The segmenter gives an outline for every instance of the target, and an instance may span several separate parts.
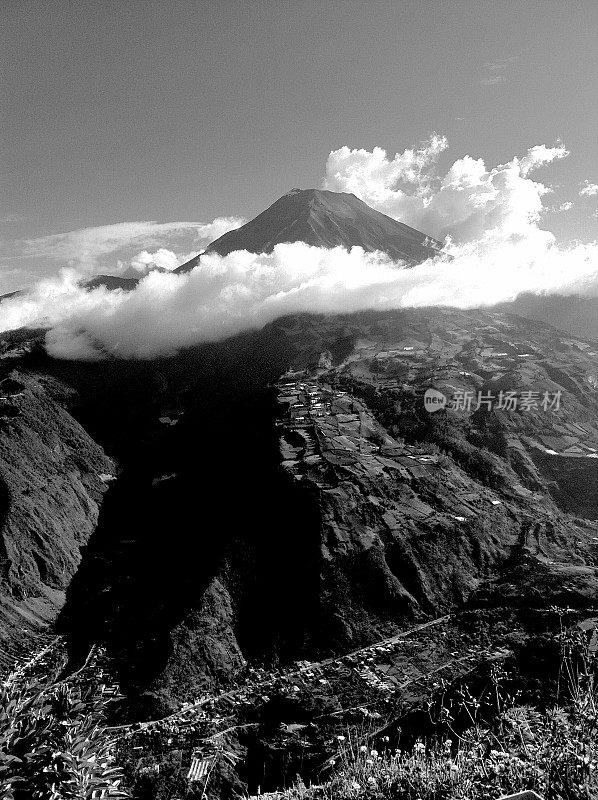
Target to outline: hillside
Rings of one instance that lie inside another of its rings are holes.
[[[81,558],[81,550],[95,528],[103,496],[115,474],[115,465],[64,408],[72,399],[72,392],[67,387],[48,377],[15,370],[0,383],[0,669],[5,670],[56,617],[64,602],[65,592]]]

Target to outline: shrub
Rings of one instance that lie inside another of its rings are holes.
[[[90,800],[97,798],[129,798],[129,794],[120,788],[121,772],[114,762],[115,743],[107,733],[104,723],[107,708],[113,697],[107,697],[106,687],[80,673],[55,683],[49,677],[29,674],[25,671],[14,674],[0,686],[0,800]]]

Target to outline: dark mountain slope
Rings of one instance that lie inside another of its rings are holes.
[[[63,622],[84,651],[96,635],[106,640],[121,666],[121,678],[133,697],[148,690],[170,703],[235,675],[241,658],[267,662],[341,651],[430,613],[444,612],[474,598],[493,606],[498,603],[493,581],[505,580],[512,604],[539,602],[530,574],[547,581],[542,591],[547,604],[566,599],[581,606],[591,601],[598,584],[594,569],[595,503],[573,498],[574,487],[562,470],[572,464],[584,473],[579,485],[590,486],[597,459],[560,457],[550,475],[533,461],[543,438],[574,421],[589,426],[578,440],[592,444],[596,394],[587,380],[576,395],[567,394],[560,415],[541,411],[490,417],[430,415],[417,405],[412,387],[452,384],[474,390],[505,372],[505,389],[556,388],[545,367],[546,356],[562,348],[549,371],[574,388],[593,358],[561,341],[555,329],[494,313],[435,310],[321,317],[306,315],[284,318],[255,334],[192,353],[159,366],[184,412],[178,423],[147,439],[113,491],[72,588]],[[342,382],[344,395],[301,444],[302,434],[290,435],[283,449],[298,452],[280,471],[276,440],[285,430],[276,425],[271,398],[261,387],[282,372],[281,365],[309,370],[298,380],[329,388]],[[513,571],[520,549],[536,541],[532,522],[542,521],[540,558],[523,578]],[[573,503],[588,520],[572,519],[566,509]],[[554,488],[566,478],[560,495]]]
[[[99,287],[104,287],[111,290],[121,289],[125,291],[131,291],[136,287],[140,279],[136,277],[126,277],[106,275],[101,274],[94,277],[83,284],[84,287],[91,290],[95,289]]]
[[[33,635],[56,616],[64,600],[64,593],[80,560],[80,551],[95,527],[102,497],[115,470],[114,464],[62,406],[68,396],[67,388],[53,380],[16,373],[21,389],[2,394],[7,381],[0,383],[0,669],[4,669]]]
[[[293,189],[252,220],[240,228],[229,232],[210,244],[206,251],[226,255],[239,249],[257,253],[269,253],[279,243],[305,242],[310,245],[328,248],[339,246],[349,249],[354,246],[361,246],[366,252],[382,251],[394,259],[406,261],[410,266],[432,256],[441,248],[441,244],[422,233],[371,208],[352,194],[313,189]],[[197,256],[178,268],[176,272],[185,272],[197,265],[201,256]]]

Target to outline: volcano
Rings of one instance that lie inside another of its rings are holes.
[[[371,208],[353,194],[314,189],[298,189],[294,188],[280,198],[268,208],[242,227],[228,232],[210,244],[205,252],[226,255],[239,249],[255,253],[270,253],[277,244],[299,242],[323,248],[343,247],[347,249],[358,246],[368,252],[381,251],[396,260],[405,261],[410,267],[436,254],[443,247],[440,242]],[[188,272],[200,262],[201,254],[177,268],[178,273]]]

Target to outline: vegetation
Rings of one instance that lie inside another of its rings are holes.
[[[414,741],[392,725],[378,731],[350,729],[327,743],[329,747],[322,773],[324,782],[310,787],[299,781],[291,789],[262,796],[282,800],[494,800],[505,794],[531,788],[547,800],[594,800],[598,795],[598,692],[595,656],[589,652],[585,633],[578,629],[559,634],[560,656],[555,693],[548,704],[532,706],[513,688],[516,677],[507,673],[502,666],[494,666],[481,692],[470,686],[444,687],[428,709],[434,736]],[[115,743],[104,722],[116,688],[109,685],[96,652],[79,671],[62,679],[57,678],[60,667],[46,657],[30,662],[29,668],[12,673],[0,689],[0,800],[88,800],[131,797],[121,786],[122,774],[115,762]],[[221,796],[211,771],[197,788],[204,797]]]
[[[506,446],[499,430],[495,429],[483,437],[473,429],[472,422],[464,415],[449,414],[445,410],[431,415],[424,408],[422,399],[409,389],[398,389],[380,390],[370,384],[344,376],[339,384],[365,401],[379,423],[389,431],[391,435],[414,445],[424,445],[428,451],[450,456],[458,466],[481,482],[496,490],[506,487],[504,469],[497,454],[504,458],[506,454]],[[479,413],[472,418],[478,425],[488,426],[487,415]],[[490,442],[492,452],[484,450]]]
[[[129,798],[129,794],[120,788],[121,772],[114,762],[115,742],[108,734],[104,722],[108,707],[114,698],[114,689],[101,682],[102,674],[95,658],[90,658],[80,671],[62,680],[56,680],[56,671],[44,674],[49,659],[31,662],[34,667],[14,672],[0,687],[0,800],[90,800],[97,798]]]
[[[511,697],[503,688],[505,674],[499,669],[494,670],[492,682],[482,694],[475,696],[466,688],[441,702],[438,715],[431,711],[440,734],[429,741],[419,740],[405,750],[392,745],[390,735],[373,739],[367,735],[357,736],[352,732],[337,737],[335,744],[337,752],[327,761],[328,779],[325,784],[309,787],[300,782],[288,791],[268,795],[286,800],[354,800],[492,800],[509,793],[532,789],[548,800],[588,800],[598,798],[598,691],[595,683],[593,658],[589,658],[582,635],[563,638],[559,693],[554,705],[541,709],[520,703],[517,695]]]

